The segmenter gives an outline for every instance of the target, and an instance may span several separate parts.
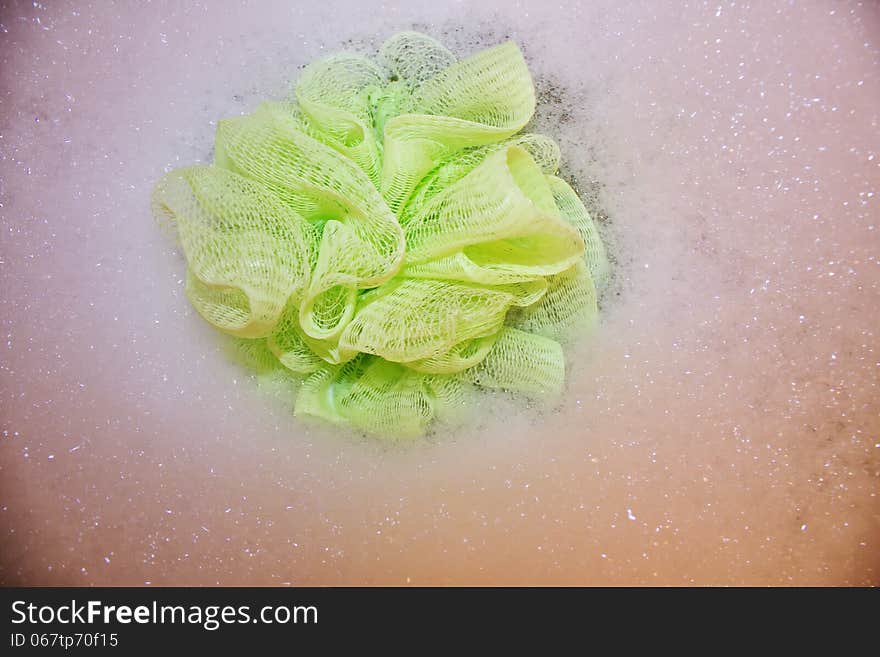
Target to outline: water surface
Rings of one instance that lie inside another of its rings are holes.
[[[7,584],[880,584],[880,358],[877,331],[880,318],[880,103],[880,9],[872,2],[601,2],[584,3],[506,2],[344,3],[10,2],[0,6],[0,525],[0,582]],[[190,308],[183,294],[181,257],[148,214],[150,187],[169,168],[209,160],[216,119],[253,109],[262,98],[281,96],[302,65],[349,42],[359,48],[413,25],[447,41],[463,54],[511,37],[521,45],[549,103],[538,122],[561,140],[567,171],[608,215],[606,235],[618,260],[616,288],[606,299],[601,327],[573,349],[568,396],[556,411],[542,414],[501,398],[484,405],[479,423],[406,450],[298,424],[288,400],[261,389],[226,359],[213,331]]]

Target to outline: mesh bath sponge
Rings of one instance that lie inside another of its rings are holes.
[[[356,54],[338,54],[313,63],[304,70],[287,101],[262,103],[254,113],[218,122],[213,165],[175,170],[159,181],[153,196],[154,213],[174,228],[188,264],[186,291],[193,306],[210,324],[235,337],[233,351],[237,362],[298,384],[295,413],[385,436],[418,436],[435,420],[458,417],[479,388],[502,389],[544,402],[558,398],[563,388],[565,365],[560,340],[575,327],[589,325],[597,315],[597,296],[610,276],[606,253],[594,222],[573,189],[557,176],[560,148],[547,136],[520,133],[535,111],[535,88],[519,48],[511,41],[460,60],[429,36],[405,31],[386,41],[375,60]]]

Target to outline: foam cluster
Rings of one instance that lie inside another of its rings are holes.
[[[155,214],[173,227],[187,261],[186,294],[200,315],[223,332],[238,337],[241,350],[258,370],[281,369],[300,380],[294,412],[386,436],[420,436],[435,419],[454,416],[472,400],[475,387],[504,389],[543,401],[555,400],[563,389],[565,362],[559,339],[574,326],[585,326],[597,316],[597,291],[609,275],[605,250],[593,221],[573,189],[557,176],[560,154],[556,143],[544,135],[519,133],[531,119],[536,104],[533,81],[519,49],[512,41],[459,60],[437,41],[410,31],[386,40],[376,61],[357,54],[337,54],[305,67],[287,102],[265,102],[252,114],[218,122],[213,165],[177,169],[160,180],[152,197]]]

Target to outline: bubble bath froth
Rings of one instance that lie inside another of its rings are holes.
[[[98,8],[23,5],[2,10],[0,85],[3,357],[0,361],[0,582],[36,584],[585,583],[877,584],[880,432],[876,327],[878,302],[879,11],[868,3],[690,3],[674,10],[643,3],[542,8],[542,4],[366,7],[296,6],[280,2],[221,11],[205,5]],[[519,42],[537,79],[567,100],[544,110],[576,179],[609,213],[618,263],[618,295],[606,300],[600,331],[578,346],[565,401],[555,413],[537,415],[494,400],[476,427],[412,449],[392,449],[293,421],[287,400],[269,395],[226,359],[213,333],[197,319],[182,294],[182,262],[149,217],[149,189],[162,170],[209,158],[215,121],[282,94],[299,67],[351,37],[356,45],[412,26],[430,32],[463,54],[510,36]],[[329,16],[351,16],[349,32]]]

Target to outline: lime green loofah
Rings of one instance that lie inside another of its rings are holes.
[[[289,102],[265,102],[252,114],[218,123],[214,165],[176,170],[161,180],[154,193],[154,212],[174,226],[188,263],[187,293],[198,313],[221,330],[238,337],[235,358],[262,373],[279,372],[303,379],[294,412],[388,436],[419,436],[435,418],[455,418],[476,387],[506,389],[543,401],[559,397],[564,381],[564,359],[559,340],[572,328],[595,319],[597,290],[608,281],[609,265],[597,229],[576,193],[557,176],[559,147],[545,135],[517,134],[534,114],[535,94],[529,71],[516,44],[506,43],[461,60],[425,34],[401,33],[383,44],[377,61],[346,53],[315,62],[304,70]]]

